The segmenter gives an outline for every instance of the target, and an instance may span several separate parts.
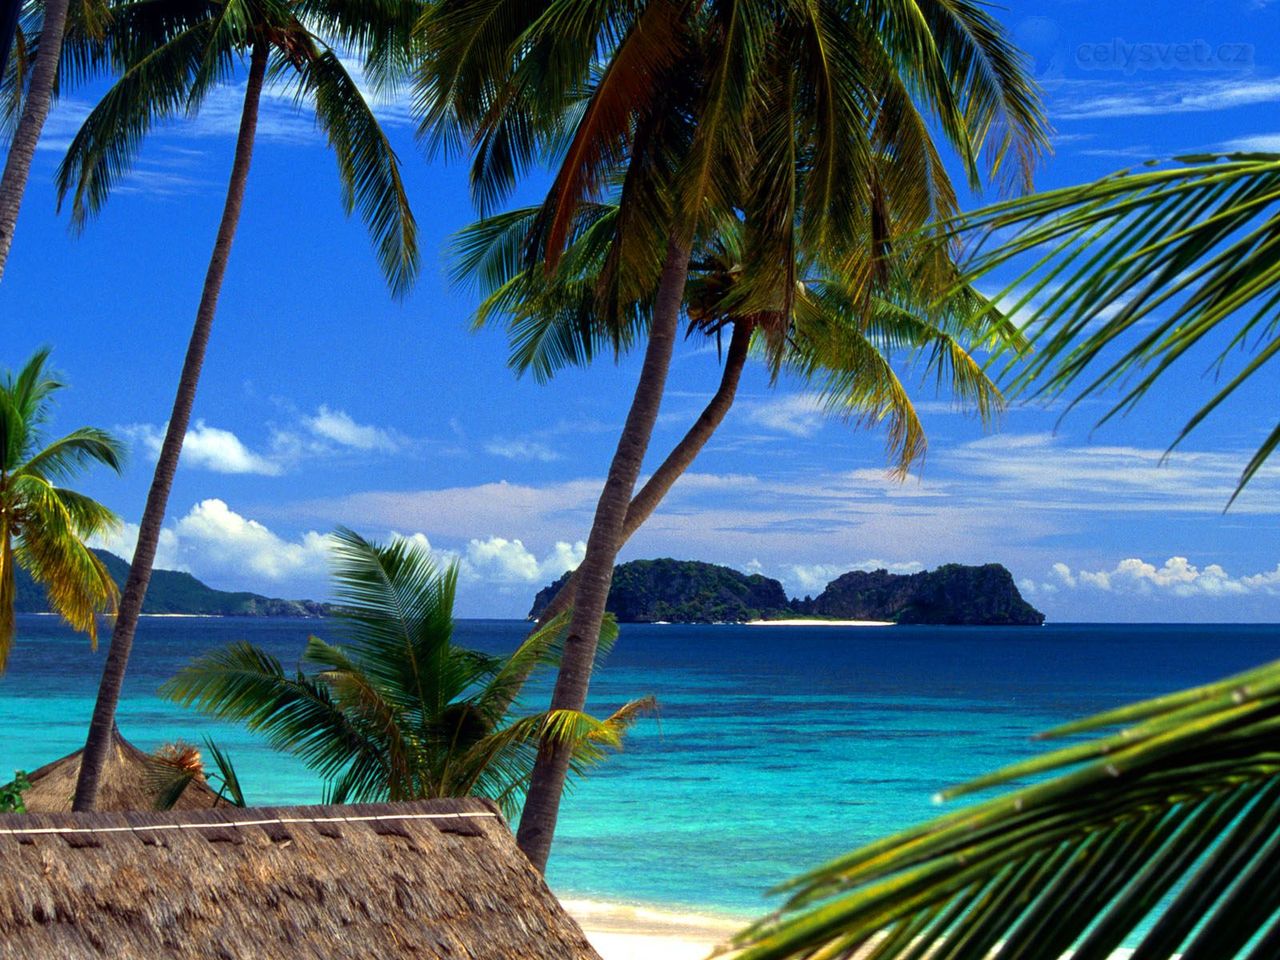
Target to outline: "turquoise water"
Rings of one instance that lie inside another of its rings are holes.
[[[937,790],[1032,753],[1031,734],[1069,718],[1215,678],[1280,656],[1280,626],[1128,625],[1051,625],[1040,628],[853,628],[630,625],[592,688],[592,709],[604,714],[630,697],[654,693],[662,704],[660,718],[640,723],[623,754],[611,759],[567,798],[548,877],[564,896],[631,901],[747,915],[762,909],[765,889],[840,852],[939,812],[929,799]],[[320,782],[291,758],[276,754],[239,728],[224,727],[155,699],[154,690],[196,652],[236,639],[249,639],[292,664],[311,630],[332,637],[333,624],[313,620],[149,619],[141,625],[119,721],[124,734],[146,749],[179,737],[194,741],[212,733],[235,759],[250,803],[318,802]],[[25,617],[7,675],[0,679],[0,775],[40,765],[81,746],[103,658],[51,618]],[[527,625],[516,621],[460,621],[457,642],[492,651],[508,649],[522,638]],[[548,681],[530,689],[530,704],[546,700]]]

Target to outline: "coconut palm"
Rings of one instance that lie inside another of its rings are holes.
[[[787,904],[737,937],[741,960],[864,956],[885,960],[920,957],[1103,960],[1127,943],[1135,960],[1269,959],[1280,951],[1280,885],[1280,760],[1274,748],[1280,705],[1280,663],[1273,663],[1218,682],[1101,714],[1051,731],[1047,738],[1110,731],[1100,736],[1008,768],[944,794],[948,798],[1028,780],[1033,783],[857,850],[786,884]]]
[[[310,637],[296,672],[288,672],[272,654],[243,642],[200,656],[163,687],[162,694],[218,718],[240,722],[265,735],[274,747],[294,753],[327,780],[327,802],[357,802],[479,795],[495,800],[511,816],[527,783],[539,738],[545,734],[570,744],[578,770],[601,758],[606,749],[620,747],[623,732],[653,701],[637,699],[603,722],[580,712],[556,711],[513,719],[507,712],[533,666],[554,664],[564,621],[548,624],[507,657],[487,655],[455,645],[451,640],[457,567],[438,570],[427,549],[401,538],[380,546],[342,528],[333,537],[336,592],[345,635],[343,646]],[[606,649],[616,631],[610,626],[604,638]]]
[[[1121,393],[1102,421],[1131,410],[1178,361],[1202,363],[1206,350],[1217,354],[1211,366],[1216,381],[1212,394],[1172,441],[1174,447],[1280,353],[1280,201],[1280,155],[1259,153],[1185,157],[1156,169],[1123,172],[1089,184],[1045,192],[978,211],[956,225],[966,232],[1017,231],[1011,239],[977,255],[970,267],[975,277],[1030,253],[1035,259],[1005,291],[1004,302],[1024,317],[1036,350],[1030,362],[1013,369],[1012,387],[1048,398],[1083,383],[1073,403],[1121,385]],[[1268,423],[1264,441],[1244,466],[1232,501],[1280,445],[1280,423]]]
[[[0,180],[0,278],[3,278],[18,218],[36,150],[54,95],[71,0],[46,0],[40,6],[40,49],[32,56],[31,69],[18,119]],[[22,9],[22,0],[3,0],[4,5],[0,12],[0,42],[5,47],[0,60],[0,77],[6,77],[5,69]]]
[[[675,340],[696,236],[740,216],[756,241],[738,294],[744,311],[791,299],[797,252],[825,249],[834,260],[879,250],[898,227],[918,227],[940,212],[955,211],[955,197],[932,132],[955,147],[972,182],[981,182],[985,148],[988,172],[999,175],[1015,167],[1025,178],[1047,138],[1034,87],[998,23],[970,1],[774,4],[581,3],[564,0],[540,7],[499,0],[446,0],[432,10],[427,25],[429,55],[419,80],[425,128],[439,144],[468,146],[474,153],[472,184],[483,209],[501,200],[524,168],[549,153],[561,158],[536,230],[524,245],[526,259],[555,269],[584,203],[611,194],[621,205],[614,255],[596,298],[603,321],[620,321],[624,305],[648,290],[652,305],[639,381],[602,492],[577,577],[578,590],[553,706],[580,710],[587,695],[592,657],[626,517],[656,419]],[[534,776],[520,827],[520,846],[541,869],[548,856],[569,757],[566,751],[547,745]]]
[[[409,42],[408,33],[416,3],[398,0],[351,4],[329,0],[197,0],[176,4],[137,1],[114,8],[107,43],[120,62],[121,76],[95,106],[74,138],[57,174],[60,199],[70,197],[74,223],[81,224],[104,204],[113,186],[125,175],[147,132],[159,121],[196,111],[214,89],[231,78],[241,60],[248,59],[248,74],[227,194],[174,402],[141,521],[139,535],[96,702],[78,782],[75,809],[92,809],[136,626],[149,581],[167,503],[187,427],[245,193],[262,95],[269,78],[290,85],[299,102],[309,102],[337,158],[342,200],[348,211],[357,210],[371,232],[381,268],[396,296],[406,293],[415,277],[418,261],[416,229],[393,149],[336,48],[358,52],[373,77],[394,70]]]
[[[775,376],[785,371],[811,385],[817,401],[831,414],[862,426],[884,426],[887,455],[895,473],[903,476],[924,454],[927,440],[908,390],[893,367],[894,360],[948,388],[956,404],[990,423],[1003,406],[1003,397],[973,355],[1021,343],[1019,332],[971,288],[965,287],[934,306],[918,265],[898,256],[881,265],[884,289],[865,303],[852,282],[813,262],[797,266],[790,317],[771,311],[742,312],[736,290],[748,258],[741,225],[728,225],[725,234],[695,247],[686,292],[687,335],[720,343],[726,331],[730,334],[719,385],[699,417],[631,500],[622,532],[623,544],[641,526],[693,462],[730,411],[752,347]],[[484,293],[474,325],[504,324],[511,344],[510,364],[519,376],[529,372],[542,383],[566,365],[585,365],[603,352],[616,355],[634,346],[648,321],[650,303],[634,304],[627,312],[628,323],[614,326],[599,325],[594,307],[597,280],[608,263],[617,205],[592,205],[555,272],[524,265],[517,252],[539,210],[528,208],[487,218],[461,231],[455,242],[454,279]],[[540,614],[543,622],[574,604],[576,572]]]
[[[59,485],[96,463],[120,472],[123,456],[122,444],[104,430],[84,426],[50,442],[43,431],[50,417],[53,395],[65,386],[48,369],[49,350],[38,351],[18,372],[6,372],[0,382],[0,674],[4,669],[15,638],[16,567],[23,567],[46,591],[50,607],[75,629],[87,634],[96,648],[97,615],[115,613],[118,590],[109,573],[85,541],[113,531],[120,522],[110,510],[90,497]]]

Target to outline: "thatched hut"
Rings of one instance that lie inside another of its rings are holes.
[[[472,798],[408,803],[274,808],[226,808],[198,811],[4,815],[0,825],[0,957],[135,960],[293,960],[600,960],[581,932],[518,849],[498,810],[487,801]]]
[[[102,774],[96,808],[103,811],[152,810],[157,806],[156,777],[156,759],[129,743],[117,730]],[[78,750],[27,775],[32,787],[23,793],[24,806],[31,812],[50,813],[70,811],[79,773],[82,750]],[[172,807],[178,810],[205,809],[224,804],[203,778],[191,780]]]

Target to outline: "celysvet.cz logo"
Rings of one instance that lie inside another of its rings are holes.
[[[1147,70],[1204,69],[1242,69],[1252,67],[1254,60],[1254,45],[1246,43],[1214,43],[1201,39],[1185,42],[1132,42],[1117,38],[1105,41],[1078,44],[1075,53],[1075,64],[1083,69],[1123,71],[1129,73]]]

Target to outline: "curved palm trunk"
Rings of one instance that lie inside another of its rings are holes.
[[[0,278],[2,278],[12,244],[14,232],[35,152],[51,104],[68,14],[69,0],[46,0],[40,44],[32,70],[30,86],[10,148],[0,185]]]
[[[619,550],[654,512],[676,481],[685,473],[722,422],[734,403],[739,382],[747,360],[751,336],[751,326],[744,322],[735,324],[718,389],[693,425],[631,501],[625,519]],[[577,575],[576,570],[553,598],[538,619],[540,626],[573,605],[576,597]]]
[[[671,239],[658,287],[652,326],[639,381],[598,503],[583,562],[577,570],[577,595],[550,709],[579,711],[584,709],[607,597],[631,499],[659,411],[678,328],[679,317],[689,265],[690,244]],[[544,740],[539,749],[517,835],[520,848],[540,872],[545,872],[572,750],[566,743]]]
[[[745,323],[735,325],[718,389],[692,426],[629,504],[619,545],[619,550],[657,508],[676,481],[691,465],[732,407],[741,375],[746,363],[751,336],[751,327]],[[576,569],[538,617],[530,637],[541,627],[575,603],[578,573]],[[498,715],[505,714],[532,673],[533,663],[510,684],[510,693],[499,702]]]
[[[190,418],[217,304],[245,196],[268,57],[267,46],[260,41],[254,48],[226,200],[168,426],[140,524],[138,540],[121,600],[80,769],[72,810],[79,811],[93,810],[104,763],[111,745],[116,710],[139,617],[151,575],[167,503]]]

